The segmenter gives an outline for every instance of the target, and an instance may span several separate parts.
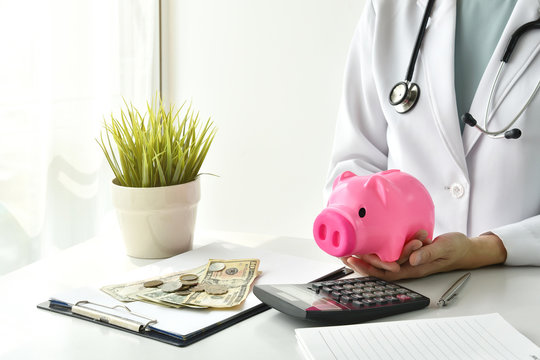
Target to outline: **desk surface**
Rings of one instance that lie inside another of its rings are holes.
[[[98,237],[1,277],[0,317],[3,323],[0,329],[0,359],[94,359],[98,358],[145,359],[151,357],[157,359],[234,359],[245,358],[268,359],[304,359],[294,336],[294,328],[318,326],[291,318],[272,309],[242,322],[187,347],[180,348],[72,318],[37,309],[37,304],[48,299],[51,295],[70,288],[88,285],[98,287],[109,283],[110,274],[122,273],[155,261],[135,259],[126,256],[121,241],[113,235],[109,237]],[[528,267],[516,268],[497,266],[472,271],[472,276],[459,298],[450,306],[439,308],[435,304],[441,295],[464,271],[433,275],[423,279],[403,281],[399,282],[431,298],[431,304],[427,309],[386,318],[379,321],[458,316],[498,312],[519,331],[540,346],[540,327],[538,323],[540,316],[540,268]],[[338,260],[324,254],[311,240],[250,234],[204,232],[196,235],[195,246],[202,246],[215,241],[223,241],[280,252],[290,252],[296,255],[341,264]]]

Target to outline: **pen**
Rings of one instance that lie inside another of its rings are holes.
[[[471,275],[470,271],[457,280],[446,292],[442,295],[437,304],[439,306],[445,306],[449,304],[455,297],[457,297],[458,293],[465,284]]]
[[[342,277],[350,274],[354,271],[347,267],[343,267],[341,268],[336,270],[312,281],[310,282],[328,281],[338,279]]]

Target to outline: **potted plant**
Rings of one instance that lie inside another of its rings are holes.
[[[201,124],[198,114],[184,104],[177,110],[173,104],[166,110],[161,98],[157,95],[147,106],[146,112],[143,116],[134,106],[124,101],[125,107],[118,118],[111,114],[110,123],[104,123],[105,137],[101,134],[97,140],[115,176],[112,183],[112,197],[128,255],[140,258],[165,258],[192,249],[193,237],[197,206],[200,199],[200,189],[199,172],[214,138],[216,130],[210,119]]]

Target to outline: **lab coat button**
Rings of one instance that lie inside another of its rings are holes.
[[[461,198],[464,195],[465,191],[463,185],[456,183],[455,183],[450,186],[450,190],[453,197],[457,199]]]

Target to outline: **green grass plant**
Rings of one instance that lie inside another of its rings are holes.
[[[104,122],[105,137],[101,132],[100,138],[96,139],[104,154],[116,178],[115,182],[121,186],[132,187],[159,187],[187,183],[196,179],[206,156],[215,136],[216,129],[210,118],[203,124],[199,119],[199,112],[195,113],[193,109],[185,103],[177,109],[171,104],[166,110],[160,96],[156,95],[152,101],[147,103],[146,113],[142,115],[135,107],[124,100],[125,109],[121,109],[120,118],[111,115],[110,123]]]

